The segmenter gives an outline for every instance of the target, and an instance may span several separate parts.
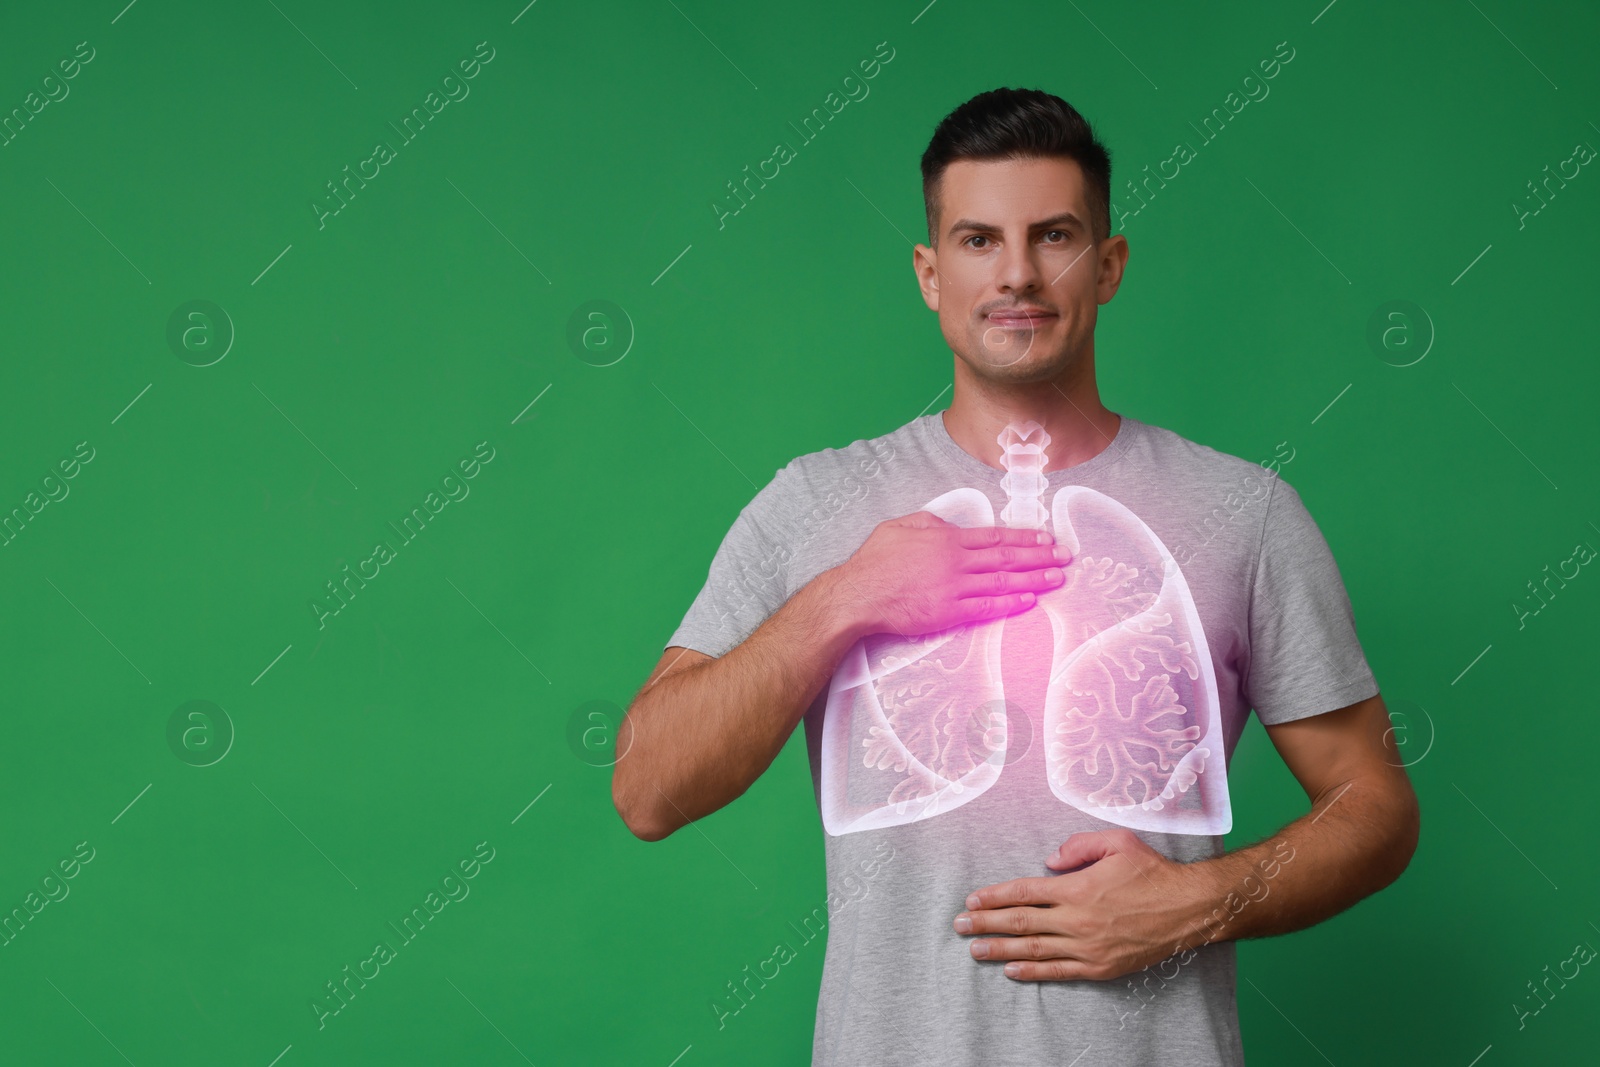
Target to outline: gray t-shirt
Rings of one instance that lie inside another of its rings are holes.
[[[845,561],[883,520],[927,509],[959,525],[1037,525],[1076,548],[1066,583],[1015,616],[938,635],[874,635],[855,645],[803,717],[808,752],[825,838],[829,929],[813,1043],[813,1065],[1182,1065],[1236,1067],[1244,1062],[1237,1011],[1235,941],[1200,943],[1140,972],[1109,981],[1019,981],[1004,976],[1001,961],[975,960],[952,922],[972,890],[1016,878],[1058,875],[1043,862],[1074,832],[1124,826],[1171,860],[1191,862],[1221,855],[1232,820],[1225,773],[1250,708],[1268,725],[1340,709],[1379,692],[1355,632],[1352,609],[1330,549],[1297,493],[1274,472],[1124,415],[1108,447],[1082,464],[1029,477],[992,468],[955,444],[937,411],[879,437],[798,457],[776,474],[740,513],[714,556],[707,581],[667,644],[724,656],[818,574]]]

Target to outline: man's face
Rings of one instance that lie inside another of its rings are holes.
[[[1091,354],[1098,305],[1109,302],[1119,286],[1127,256],[1127,239],[1113,235],[1095,245],[1090,234],[1088,203],[1082,171],[1075,161],[1064,159],[1015,159],[999,161],[957,161],[946,168],[939,188],[938,250],[918,244],[913,257],[925,301],[939,316],[941,329],[953,352],[982,380],[1021,383],[1057,379]]]

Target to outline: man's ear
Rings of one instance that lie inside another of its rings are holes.
[[[937,250],[925,245],[915,245],[913,253],[913,265],[925,303],[930,310],[939,311],[939,277],[937,267]]]

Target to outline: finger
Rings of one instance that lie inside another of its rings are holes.
[[[1060,586],[1064,581],[1064,572],[1058,566],[1042,570],[1014,571],[991,571],[980,574],[963,574],[955,580],[955,594],[958,598],[984,596],[1001,596],[1012,593],[1029,592],[1040,592]]]
[[[1049,532],[1023,528],[1014,528],[995,526],[961,528],[957,536],[957,543],[966,548],[980,549],[1006,545],[1031,547],[1053,544],[1054,538]]]
[[[1117,843],[1105,834],[1097,831],[1085,831],[1073,834],[1045,862],[1052,867],[1071,869],[1090,864],[1118,851]]]
[[[965,572],[972,573],[998,571],[1013,571],[1034,570],[1068,565],[1073,557],[1070,549],[1063,545],[1025,546],[1003,545],[967,550],[958,557],[957,566]]]
[[[970,911],[965,911],[957,915],[953,921],[954,930],[960,934],[989,934],[1014,936],[1037,933],[1053,933],[1049,925],[1052,916],[1049,908],[1040,906],[1020,906],[1009,908]]]
[[[974,959],[989,960],[1025,960],[1038,961],[1062,958],[1076,958],[1072,944],[1065,937],[1050,935],[1028,935],[1016,937],[998,937],[976,940],[969,944],[969,951]]]
[[[953,525],[932,512],[923,510],[906,515],[894,520],[890,520],[890,524],[920,528],[929,528]]]
[[[997,596],[983,596],[958,599],[959,610],[962,614],[962,621],[968,623],[985,621],[1015,614],[1032,606],[1037,601],[1034,592],[1023,592]]]
[[[1059,980],[1105,980],[1109,977],[1100,970],[1081,960],[1062,958],[1039,961],[1012,961],[1005,964],[1003,972],[1006,976],[1020,981]]]
[[[1048,878],[1020,878],[982,888],[971,893],[965,902],[968,911],[975,911],[1017,906],[1055,903],[1049,889],[1060,881],[1054,876]]]

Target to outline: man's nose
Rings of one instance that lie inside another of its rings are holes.
[[[1001,253],[995,281],[998,288],[1015,292],[1033,292],[1042,286],[1042,273],[1040,264],[1034,250],[1024,242],[1020,244],[1008,243]]]

